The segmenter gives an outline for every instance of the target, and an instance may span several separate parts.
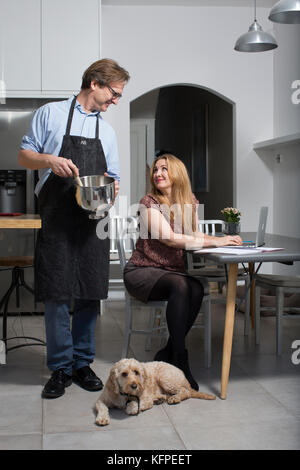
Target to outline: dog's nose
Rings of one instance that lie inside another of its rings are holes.
[[[132,390],[133,389],[136,389],[137,387],[137,383],[136,385],[135,383],[131,385]]]

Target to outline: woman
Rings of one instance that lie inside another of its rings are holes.
[[[133,297],[145,302],[152,300],[167,300],[166,318],[169,332],[169,338],[166,346],[155,355],[154,360],[168,362],[180,368],[185,374],[192,387],[196,390],[199,388],[190,371],[188,360],[188,355],[185,345],[185,338],[192,326],[199,312],[203,296],[203,286],[199,280],[186,274],[184,268],[183,250],[187,247],[212,247],[227,245],[239,245],[243,242],[239,236],[214,237],[198,232],[197,209],[198,202],[192,192],[189,178],[185,167],[181,160],[174,156],[166,153],[157,157],[152,166],[150,173],[152,192],[143,197],[140,203],[140,235],[133,253],[124,270],[124,280],[126,288]]]

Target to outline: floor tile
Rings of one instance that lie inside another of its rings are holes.
[[[140,429],[131,429],[130,433],[125,429],[120,429],[109,431],[105,431],[101,428],[93,432],[86,432],[51,434],[45,434],[44,439],[43,448],[47,450],[57,449],[58,450],[62,449],[66,450],[71,449],[94,450],[147,450],[151,449],[160,450],[180,450],[186,448],[175,430],[170,426],[156,426],[154,427],[144,427],[142,434]]]
[[[0,431],[0,435],[17,435],[35,433],[42,433],[42,405],[39,388],[36,393],[24,396],[14,395],[1,395],[1,412]]]
[[[0,450],[42,450],[42,433],[38,434],[28,434],[8,436],[0,436]]]
[[[251,422],[252,423],[242,422],[238,424],[214,425],[213,420],[209,423],[196,425],[192,424],[179,425],[176,429],[188,449],[195,450],[295,450],[299,449],[300,433],[300,421],[292,418],[286,419],[272,419],[267,421]]]

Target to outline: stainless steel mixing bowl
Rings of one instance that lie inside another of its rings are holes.
[[[76,199],[79,206],[90,212],[89,217],[95,219],[102,218],[108,210],[112,207],[112,203],[115,197],[115,187],[113,178],[102,175],[93,175],[91,176],[84,176],[79,178],[83,186],[81,186],[76,182]]]

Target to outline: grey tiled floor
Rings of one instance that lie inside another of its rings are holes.
[[[41,391],[49,376],[46,365],[45,348],[37,346],[17,349],[8,353],[7,364],[0,366],[0,449],[137,449],[177,449],[300,449],[300,365],[293,365],[291,359],[291,343],[296,339],[300,339],[300,320],[285,322],[283,355],[279,359],[275,354],[275,319],[271,317],[262,318],[261,346],[255,346],[253,331],[248,338],[243,335],[243,314],[236,314],[230,378],[227,399],[211,401],[191,399],[173,407],[164,403],[136,416],[128,416],[120,410],[111,410],[111,425],[102,428],[95,426],[93,406],[100,392],[86,392],[74,384],[67,388],[64,396],[54,400],[41,400]],[[192,370],[201,390],[219,395],[224,317],[224,305],[214,305],[213,310],[213,366],[206,370],[203,361],[203,330],[192,329],[188,341]],[[124,314],[124,302],[107,302],[105,312],[98,320],[96,336],[97,352],[93,367],[97,374],[105,381],[114,362],[120,359],[123,336]],[[21,333],[42,338],[44,334],[43,316],[24,316],[20,319],[9,316],[10,333]],[[145,337],[136,334],[131,341],[131,356],[143,361],[151,360],[160,345],[157,339],[152,340],[152,351],[145,352]],[[144,311],[135,314],[140,325],[148,320]]]

